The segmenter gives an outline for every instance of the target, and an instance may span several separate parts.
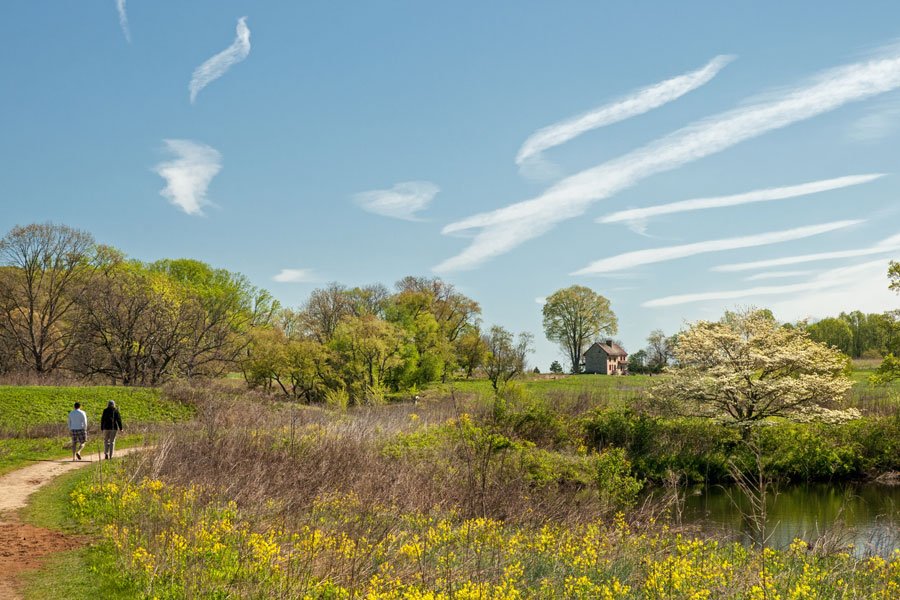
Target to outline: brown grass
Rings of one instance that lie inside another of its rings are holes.
[[[232,499],[242,506],[274,506],[279,518],[303,514],[319,497],[354,495],[363,506],[386,507],[404,512],[427,513],[458,511],[461,516],[483,516],[515,522],[584,521],[597,517],[599,505],[588,491],[561,483],[535,487],[513,454],[490,455],[461,443],[440,450],[437,456],[388,456],[382,451],[386,443],[399,433],[409,433],[456,418],[460,413],[481,414],[489,408],[475,399],[358,408],[343,414],[232,393],[195,388],[179,390],[198,406],[196,422],[175,427],[157,449],[148,474],[181,485],[198,484]]]

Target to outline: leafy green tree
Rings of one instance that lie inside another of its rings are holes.
[[[649,372],[648,363],[647,350],[642,349],[628,356],[628,367],[629,373],[636,374],[641,374]]]
[[[680,335],[675,351],[677,365],[670,370],[671,375],[652,388],[651,394],[656,402],[678,413],[710,417],[741,425],[745,430],[748,425],[770,417],[811,418],[826,411],[827,405],[840,402],[852,384],[845,375],[846,359],[840,352],[814,341],[802,329],[782,327],[767,314],[758,310],[739,313],[727,313],[719,322],[697,321]]]
[[[887,384],[900,378],[900,359],[893,352],[889,352],[883,360],[877,371],[872,377],[872,381],[877,384]],[[889,288],[895,292],[900,293],[900,263],[891,260],[889,268],[888,275],[890,281]]]
[[[395,325],[377,318],[373,314],[360,317],[351,317],[340,322],[328,347],[334,354],[336,366],[350,396],[351,401],[356,404],[369,404],[381,402],[384,395],[386,381],[390,378],[392,370],[402,367],[403,351],[406,344],[402,330]]]
[[[482,367],[488,352],[488,347],[481,333],[480,329],[476,326],[469,326],[462,334],[458,336],[454,343],[454,350],[457,363],[462,370],[467,379],[472,377],[476,370]]]
[[[430,298],[428,309],[433,314],[440,329],[449,342],[455,341],[460,334],[470,327],[478,324],[481,309],[478,303],[457,291],[453,285],[449,284],[438,278],[410,277],[399,280],[396,285],[399,294],[410,292],[425,294]]]
[[[871,378],[872,382],[879,385],[888,384],[900,378],[900,359],[892,354],[888,354],[883,360],[879,367]]]
[[[850,355],[854,349],[854,335],[847,320],[839,318],[826,318],[808,326],[807,330],[811,339],[829,346],[834,347],[846,354]]]
[[[900,262],[890,261],[888,270],[889,288],[894,291],[900,293]]]
[[[849,313],[840,313],[839,318],[845,321],[849,327],[852,335],[851,345],[849,355],[855,358],[861,358],[866,349],[876,346],[876,335],[873,326],[867,315],[859,311],[853,311]]]
[[[563,373],[563,369],[561,364],[556,360],[554,360],[551,364],[549,368],[550,373],[559,374]]]
[[[403,354],[404,363],[401,369],[396,371],[392,384],[395,389],[404,389],[429,383],[442,377],[454,357],[452,344],[441,327],[432,311],[433,299],[427,292],[405,291],[397,294],[391,298],[386,313],[386,320],[402,329],[409,344]]]
[[[179,363],[182,375],[189,378],[195,376],[218,376],[227,371],[241,356],[250,340],[248,335],[253,325],[270,320],[279,307],[268,292],[254,287],[245,276],[222,269],[215,269],[203,262],[189,259],[168,259],[152,263],[149,267],[151,272],[166,274],[178,287],[182,300],[182,308],[190,322],[187,328]]]
[[[617,319],[610,306],[609,300],[586,287],[574,285],[568,288],[560,289],[547,298],[543,308],[543,326],[547,339],[560,345],[569,357],[571,373],[580,372],[583,352],[590,343],[603,336],[617,334]]]
[[[894,310],[878,314],[874,314],[869,316],[871,322],[877,333],[877,350],[883,357],[891,353],[895,354],[900,354],[900,311]]]

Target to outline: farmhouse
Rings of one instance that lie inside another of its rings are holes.
[[[583,372],[590,374],[627,375],[628,373],[627,352],[612,340],[606,340],[605,343],[596,342],[583,354],[584,364]]]

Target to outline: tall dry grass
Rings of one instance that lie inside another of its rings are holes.
[[[454,512],[464,517],[486,517],[515,522],[543,523],[552,520],[560,523],[592,520],[602,511],[596,497],[583,487],[563,481],[536,487],[514,453],[493,452],[459,440],[428,455],[388,455],[384,447],[399,434],[420,432],[436,425],[456,422],[463,414],[473,415],[472,421],[488,417],[490,405],[475,397],[442,402],[363,407],[340,414],[319,408],[281,403],[264,397],[199,387],[186,387],[172,392],[197,405],[196,421],[171,427],[143,474],[179,485],[195,484],[223,495],[245,507],[269,506],[275,513],[267,517],[285,519],[304,512],[321,497],[351,495],[362,505],[423,514]]]

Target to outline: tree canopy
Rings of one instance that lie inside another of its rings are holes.
[[[580,373],[583,352],[593,342],[606,335],[615,335],[618,330],[618,322],[608,299],[586,287],[575,285],[557,291],[547,298],[543,308],[543,326],[547,339],[557,343],[569,357],[571,373]]]

